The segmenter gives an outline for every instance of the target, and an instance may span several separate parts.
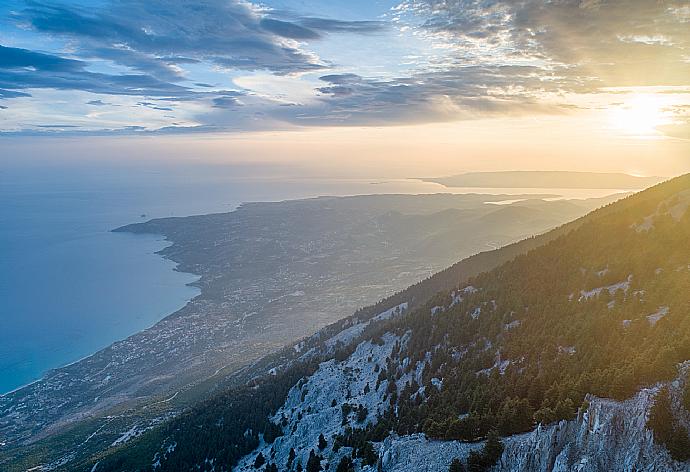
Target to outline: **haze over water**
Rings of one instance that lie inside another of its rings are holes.
[[[13,165],[0,172],[0,295],[0,394],[37,379],[48,370],[77,360],[147,327],[183,306],[199,290],[188,285],[196,280],[196,276],[173,271],[175,264],[154,254],[167,244],[161,237],[109,232],[116,227],[150,218],[230,211],[243,201],[269,201],[325,195],[347,195],[367,193],[431,193],[442,192],[465,193],[565,193],[572,197],[601,196],[611,191],[520,189],[447,189],[439,185],[411,180],[392,180],[292,178],[257,177],[255,167],[250,180],[242,167],[169,166],[161,168],[139,165],[99,167]]]

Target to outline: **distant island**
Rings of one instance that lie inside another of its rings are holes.
[[[623,173],[607,173],[556,171],[504,171],[500,172],[473,172],[444,177],[426,178],[418,179],[427,182],[434,182],[448,187],[503,188],[558,188],[581,189],[642,189],[659,183],[665,178],[654,176],[644,177],[631,175]]]

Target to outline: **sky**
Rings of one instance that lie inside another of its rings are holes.
[[[613,0],[360,0],[271,0],[260,3],[230,0],[5,0],[0,3],[0,147],[5,149],[0,162],[51,159],[120,160],[135,159],[288,163],[312,173],[391,176],[438,175],[474,170],[549,169],[620,171],[643,174],[672,175],[690,171],[690,1]]]

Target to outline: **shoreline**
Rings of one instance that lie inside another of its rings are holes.
[[[142,328],[137,329],[124,337],[118,338],[111,341],[106,345],[96,350],[82,356],[75,360],[46,369],[39,377],[31,381],[16,387],[6,392],[0,393],[0,399],[4,399],[45,380],[54,372],[71,367],[97,355],[105,350],[111,348],[114,344],[122,342],[151,328],[170,316],[173,315],[185,307],[193,300],[202,294],[201,287],[197,284],[201,279],[201,275],[195,273],[179,270],[180,263],[162,254],[162,251],[174,245],[174,241],[169,240],[165,235],[156,233],[139,233],[127,231],[116,231],[116,230],[141,223],[133,223],[106,231],[106,233],[125,233],[135,236],[161,237],[155,241],[162,243],[162,247],[154,250],[151,254],[165,261],[169,261],[175,265],[170,270],[177,273],[194,276],[196,279],[185,283],[181,286],[195,288],[198,293],[186,299],[186,301],[177,308],[172,311],[165,314],[152,323]]]
[[[506,197],[512,197],[519,196],[525,199],[559,200],[582,199],[569,195],[561,195],[554,193],[523,193],[505,192],[509,188],[493,188],[497,193],[485,193],[481,191],[465,192],[453,192],[451,187],[446,187],[449,191],[441,192],[413,194],[409,193],[383,193],[340,195],[321,195],[312,197],[279,199],[268,201],[244,201],[238,204],[228,211],[206,213],[182,216],[162,217],[155,217],[143,221],[130,223],[110,229],[107,233],[126,233],[136,236],[140,235],[159,236],[162,246],[152,253],[161,259],[175,263],[171,270],[178,273],[194,276],[195,280],[185,283],[183,287],[191,287],[197,289],[198,293],[192,296],[176,309],[164,315],[145,327],[132,332],[127,336],[113,340],[106,345],[73,361],[50,368],[44,371],[40,377],[0,394],[0,399],[8,397],[45,380],[53,372],[70,367],[94,356],[120,342],[124,341],[153,327],[167,318],[174,315],[185,307],[192,301],[203,294],[199,282],[203,275],[180,269],[181,263],[165,254],[165,250],[174,246],[175,242],[162,232],[148,231],[137,231],[138,227],[149,226],[152,221],[176,219],[182,220],[188,218],[230,214],[240,209],[257,205],[268,205],[311,200],[338,198],[350,198],[382,196],[407,196],[456,195]],[[504,201],[503,200],[484,202],[488,204],[498,204]],[[625,190],[611,188],[617,193],[625,193]],[[540,188],[528,189],[529,190],[548,190]],[[590,196],[584,198],[597,198]]]

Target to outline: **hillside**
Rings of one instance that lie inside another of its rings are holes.
[[[447,470],[453,458],[475,470],[484,470],[496,463],[496,470],[690,470],[690,451],[687,377],[690,355],[690,214],[690,176],[683,176],[617,202],[542,237],[514,245],[523,247],[495,269],[477,274],[469,270],[467,260],[444,273],[457,287],[439,292],[429,301],[413,304],[414,287],[300,342],[276,364],[263,364],[268,369],[244,386],[221,392],[178,418],[84,464],[84,469],[111,470],[176,470],[291,470],[418,470],[422,465],[428,470]]]
[[[556,201],[532,200],[497,206],[511,195],[374,195],[338,198],[327,197],[290,201],[247,204],[230,213],[159,219],[119,229],[123,231],[163,234],[172,244],[161,253],[179,264],[178,270],[198,274],[201,294],[180,310],[155,325],[69,366],[49,372],[44,379],[0,398],[0,469],[10,471],[75,462],[130,439],[137,433],[155,426],[223,388],[245,383],[267,359],[250,368],[252,363],[335,321],[419,281],[462,258],[542,232],[621,197],[617,194],[603,199]],[[484,253],[445,273],[452,274],[458,267],[469,274],[489,269],[527,248],[523,243],[495,254]],[[455,281],[440,273],[411,290],[417,294],[410,306],[417,306],[440,289],[452,287]],[[528,216],[504,211],[525,204],[534,210]],[[481,218],[498,212],[489,225]]]

